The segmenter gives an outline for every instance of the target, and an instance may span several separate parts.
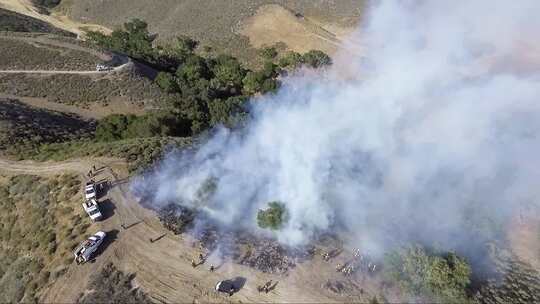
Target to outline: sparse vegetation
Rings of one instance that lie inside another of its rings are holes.
[[[61,142],[73,140],[79,140],[90,137],[95,128],[95,122],[83,120],[77,116],[31,107],[15,100],[7,99],[0,99],[0,150],[5,151],[7,154],[22,157],[35,153],[41,145]]]
[[[200,42],[200,49],[209,46],[217,53],[226,53],[238,58],[244,63],[250,63],[250,68],[255,68],[255,63],[259,61],[257,50],[252,45],[247,37],[239,34],[244,26],[247,18],[256,14],[262,5],[279,4],[287,10],[298,14],[301,23],[306,19],[311,19],[324,24],[337,24],[343,27],[354,27],[364,9],[366,1],[350,0],[328,1],[298,0],[274,0],[224,1],[211,1],[187,0],[172,2],[152,2],[137,0],[116,0],[114,6],[104,6],[94,1],[74,0],[69,14],[79,20],[83,19],[93,23],[103,23],[111,28],[118,25],[118,20],[128,20],[135,16],[133,8],[137,7],[137,16],[145,20],[158,35],[155,43],[159,44],[171,41],[178,35],[187,35]],[[285,28],[283,35],[288,35],[293,28]],[[276,21],[281,22],[282,18]]]
[[[31,17],[26,16],[10,11],[0,8],[0,31],[27,32],[53,33],[55,34],[72,37],[75,37],[76,35],[72,33],[56,28],[45,22]]]
[[[484,282],[474,296],[475,300],[480,303],[492,304],[515,303],[536,303],[540,302],[540,274],[539,270],[526,263],[521,261],[515,256],[507,251],[492,247],[491,258],[494,262],[495,274],[488,277],[486,282]]]
[[[41,43],[35,41],[31,43],[26,41],[20,40],[20,37],[0,37],[0,52],[2,55],[0,58],[0,69],[13,70],[80,70],[84,71],[89,70],[94,70],[96,63],[103,62],[99,58],[86,52],[58,47]]]
[[[92,276],[91,281],[87,288],[89,292],[85,294],[81,294],[76,302],[81,304],[104,303],[152,303],[149,297],[139,289],[134,287],[132,283],[135,275],[128,275],[117,269],[112,263],[108,263],[102,268],[100,272]]]
[[[435,254],[429,253],[423,247],[413,246],[389,253],[385,259],[385,272],[384,274],[388,281],[397,283],[407,292],[416,297],[426,297],[432,301],[447,303],[464,303],[472,301],[467,295],[466,291],[470,283],[471,269],[467,262],[462,258],[453,253]]]
[[[11,302],[34,302],[38,300],[40,290],[63,274],[66,268],[66,262],[71,263],[71,250],[84,238],[84,234],[89,226],[89,219],[83,215],[83,211],[79,204],[82,200],[79,194],[80,182],[75,175],[61,175],[49,178],[44,178],[28,175],[20,175],[11,177],[2,177],[0,184],[0,206],[3,210],[0,214],[0,301],[4,303]]]
[[[64,160],[70,158],[90,156],[99,157],[103,156],[123,158],[128,162],[130,172],[134,172],[145,169],[158,159],[169,149],[183,147],[191,144],[192,140],[188,138],[160,137],[152,137],[148,138],[137,138],[107,142],[97,142],[94,140],[86,140],[53,144],[43,144],[35,153],[21,156],[21,158],[41,161],[50,160]]]
[[[41,6],[47,8],[53,8],[60,4],[61,0],[31,0],[34,5]]]
[[[275,201],[268,203],[268,208],[264,210],[259,210],[257,216],[257,220],[258,226],[262,228],[266,228],[274,230],[280,229],[284,224],[287,220],[287,216],[286,209],[284,204],[280,202]]]
[[[149,80],[134,73],[124,72],[126,73],[117,73],[114,78],[108,77],[99,77],[95,78],[85,75],[52,75],[48,76],[38,75],[26,75],[22,74],[0,75],[0,90],[6,94],[29,97],[43,97],[53,102],[75,105],[88,108],[92,105],[99,106],[94,104],[108,105],[115,102],[119,99],[127,101],[139,107],[148,103],[160,105],[166,102],[167,96],[160,91],[160,89]]]

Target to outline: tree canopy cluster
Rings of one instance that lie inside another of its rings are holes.
[[[168,113],[153,113],[140,116],[119,114],[109,115],[99,121],[96,129],[95,136],[98,141],[111,141],[141,137],[168,136],[176,136],[180,137],[190,135],[185,133],[185,126],[189,125],[189,121],[181,121],[178,117]]]
[[[287,214],[285,206],[282,202],[274,201],[268,203],[268,208],[264,210],[259,210],[257,216],[257,222],[259,227],[266,229],[278,230],[286,223],[287,219]]]
[[[471,269],[468,263],[462,258],[453,253],[437,254],[431,254],[421,247],[415,246],[405,248],[399,251],[395,251],[387,255],[385,261],[385,275],[387,279],[399,283],[403,289],[407,291],[414,296],[427,296],[435,300],[445,303],[463,303],[470,302],[466,292],[470,283]]]
[[[231,128],[247,115],[245,104],[249,97],[256,94],[263,94],[276,91],[280,87],[279,77],[284,69],[292,69],[305,65],[316,68],[331,64],[330,58],[321,51],[311,51],[303,55],[296,53],[288,53],[276,63],[278,54],[275,48],[264,48],[259,52],[264,62],[261,68],[255,71],[245,68],[237,58],[224,54],[203,57],[197,53],[198,42],[186,36],[177,37],[172,43],[165,45],[155,45],[153,40],[157,37],[149,32],[147,23],[137,18],[124,24],[123,29],[118,29],[107,35],[97,32],[88,32],[88,40],[106,49],[122,53],[147,64],[159,71],[155,81],[160,88],[171,95],[171,114],[174,118],[163,119],[155,116],[137,119],[131,118],[128,129],[117,133],[106,132],[98,135],[101,139],[129,137],[141,131],[141,136],[152,136],[167,134],[190,136],[201,132],[215,125],[221,124]],[[112,131],[109,122],[102,123],[104,129]],[[145,123],[151,124],[149,130],[139,126]],[[168,123],[179,122],[179,126],[175,127]],[[163,122],[167,123],[163,128],[157,125]],[[118,122],[119,117],[110,118]],[[120,127],[125,126],[121,122]]]

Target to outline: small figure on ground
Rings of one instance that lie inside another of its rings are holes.
[[[330,254],[327,252],[323,254],[323,259],[324,261],[328,261],[330,258]]]
[[[194,268],[198,265],[196,264],[194,259],[192,259],[191,262],[192,267]]]
[[[213,272],[215,269],[214,265],[211,264],[209,270],[211,272]]]
[[[272,280],[271,280],[267,282],[266,282],[264,286],[263,287],[264,292],[267,293],[270,291],[270,287],[272,283]]]

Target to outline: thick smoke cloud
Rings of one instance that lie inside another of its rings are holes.
[[[158,187],[154,203],[159,204],[173,200],[203,210],[205,214],[226,226],[268,233],[256,227],[256,213],[270,201],[284,201],[290,218],[284,228],[274,234],[279,241],[294,245],[304,243],[318,233],[329,230],[347,232],[353,242],[377,252],[410,240],[434,242],[449,248],[460,248],[472,240],[476,243],[483,232],[502,230],[514,211],[524,205],[538,205],[540,172],[539,152],[540,148],[540,79],[537,38],[540,31],[540,1],[516,1],[389,1],[373,4],[358,31],[348,43],[362,42],[361,48],[343,46],[343,51],[335,56],[335,65],[325,72],[302,71],[283,80],[284,85],[276,95],[263,97],[253,101],[253,121],[243,131],[233,132],[221,129],[196,151],[170,154],[153,177]],[[215,194],[202,205],[196,193],[210,176],[218,182]]]

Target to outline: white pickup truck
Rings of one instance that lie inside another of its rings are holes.
[[[96,71],[100,72],[105,71],[109,71],[113,70],[113,67],[107,65],[101,64],[97,64],[96,67]]]
[[[86,213],[88,214],[92,221],[98,221],[102,219],[102,214],[99,209],[99,206],[97,201],[94,196],[94,198],[87,200],[83,203],[83,207]]]
[[[85,188],[85,196],[86,200],[96,199],[96,190],[95,183],[91,181],[90,181],[86,183]]]
[[[106,233],[102,231],[99,231],[92,236],[91,236],[86,240],[79,245],[74,252],[75,257],[75,261],[79,264],[85,263],[90,260],[92,256],[98,248],[102,243],[106,235]]]

